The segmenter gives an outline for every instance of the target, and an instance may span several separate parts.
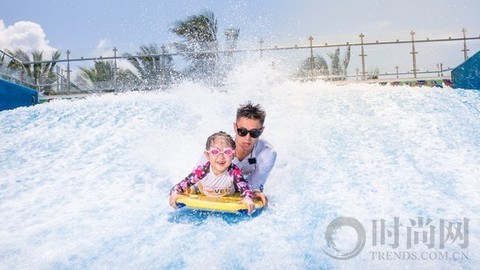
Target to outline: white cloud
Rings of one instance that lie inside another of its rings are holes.
[[[12,25],[6,27],[3,21],[4,20],[0,20],[0,49],[8,49],[13,51],[18,49],[22,50],[26,52],[38,51],[42,51],[45,53],[50,53],[56,49],[49,45],[49,41],[46,39],[46,35],[42,27],[38,24],[33,22],[27,21],[21,21],[17,22]]]
[[[98,42],[95,48],[87,52],[83,57],[91,58],[95,58],[98,60],[102,60],[98,57],[113,57],[115,54],[113,50],[115,48],[109,39],[102,39],[98,41]],[[71,67],[73,71],[73,78],[77,78],[81,72],[78,67],[92,68],[94,65],[94,61],[87,60],[89,61],[82,61],[73,63]],[[132,72],[137,73],[136,69],[132,65],[130,62],[124,59],[118,59],[116,62],[118,68],[131,70]],[[117,51],[116,56],[119,57],[123,54],[121,53],[123,52]],[[73,55],[73,58],[78,58],[81,56]],[[106,60],[107,61],[115,61],[111,59]]]
[[[111,44],[110,40],[106,39],[101,39],[98,43],[95,49],[92,53],[92,57],[100,57],[98,56],[107,57],[111,57],[114,55],[113,48],[114,48]]]
[[[101,39],[98,43],[95,50],[92,53],[92,57],[100,57],[98,56],[107,57],[113,57],[115,54],[113,50],[116,47],[112,46],[112,45],[110,40],[106,39]],[[133,71],[134,71],[133,66],[127,61],[123,59],[119,59],[121,60],[117,60],[117,66],[118,68],[129,69]],[[120,57],[122,53],[118,51],[117,52],[115,56]],[[112,61],[114,60],[109,60]]]

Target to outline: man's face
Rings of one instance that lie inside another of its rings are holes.
[[[240,150],[240,149],[246,152],[250,152],[253,148],[259,137],[264,128],[261,124],[259,120],[246,118],[243,117],[238,119],[236,123],[234,123],[234,129],[236,133],[235,141],[237,149]],[[256,138],[252,138],[258,135]],[[239,132],[239,130],[242,131],[243,132]]]

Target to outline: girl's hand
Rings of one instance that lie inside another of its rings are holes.
[[[244,198],[243,201],[243,203],[247,206],[248,212],[249,216],[250,215],[254,212],[255,212],[255,205],[252,199],[248,198]]]
[[[178,208],[176,204],[176,200],[178,199],[180,195],[177,192],[173,191],[172,191],[169,198],[169,203],[172,208],[176,209]]]
[[[264,207],[267,207],[268,202],[268,198],[259,190],[254,190],[253,193],[253,197],[254,199],[258,199],[262,201]]]

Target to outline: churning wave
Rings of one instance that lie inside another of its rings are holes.
[[[0,269],[83,269],[87,268],[170,269],[191,268],[266,269],[287,267],[292,269],[353,268],[471,268],[479,264],[480,146],[480,92],[460,89],[354,84],[339,86],[323,82],[300,83],[288,80],[267,61],[241,68],[218,89],[194,83],[184,83],[166,91],[134,92],[96,96],[75,100],[57,100],[36,106],[0,112]],[[202,153],[204,142],[211,133],[221,130],[231,133],[237,105],[249,100],[261,103],[267,112],[265,136],[278,151],[277,163],[265,187],[271,205],[258,216],[229,219],[221,215],[204,215],[172,210],[168,204],[168,193],[171,187],[189,172]],[[366,233],[364,246],[356,256],[347,260],[334,259],[326,254],[347,252],[359,248],[354,242],[359,236],[347,226],[338,229],[333,239],[336,245],[333,250],[326,238],[326,228],[338,217],[349,217],[359,221]],[[442,220],[460,226],[444,230],[458,235],[442,235],[447,241],[445,247],[440,246]],[[380,225],[383,219],[385,242],[380,243]],[[425,217],[423,228],[417,222]],[[443,260],[442,254],[453,256]]]

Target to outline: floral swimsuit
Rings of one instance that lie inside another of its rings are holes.
[[[216,175],[210,171],[210,161],[202,165],[199,166],[195,169],[185,178],[179,183],[172,188],[172,190],[180,194],[190,190],[188,189],[193,186],[197,187],[205,196],[218,197],[232,194],[236,191],[239,191],[242,197],[252,198],[252,193],[247,184],[239,167],[232,163],[226,171],[220,175]]]

